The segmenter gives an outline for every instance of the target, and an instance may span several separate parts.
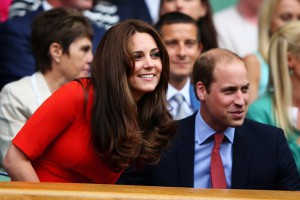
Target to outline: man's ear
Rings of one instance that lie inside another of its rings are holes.
[[[200,56],[202,54],[203,50],[203,45],[200,41],[200,43],[198,43],[198,56]]]
[[[49,52],[52,59],[52,60],[58,64],[59,64],[62,56],[63,52],[62,48],[60,44],[56,42],[55,42],[51,44],[49,48]]]
[[[200,81],[196,83],[196,92],[198,97],[200,101],[204,101],[206,99],[207,93],[206,89],[204,85],[201,81]]]

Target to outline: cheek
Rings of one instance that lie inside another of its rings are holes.
[[[230,96],[215,95],[212,99],[212,101],[213,103],[211,104],[217,108],[219,108],[219,110],[222,110],[227,108],[231,106],[233,101],[232,98],[228,97]]]
[[[167,50],[170,60],[175,57],[176,57],[176,48],[173,48],[167,47]]]
[[[245,94],[244,93],[243,99],[244,97],[245,105],[247,105],[249,104],[249,93]]]
[[[199,50],[196,48],[191,48],[188,50],[188,54],[191,60],[195,61],[199,54]]]
[[[188,12],[184,14],[190,15],[193,19],[197,21],[198,19],[204,16],[204,11],[202,11],[202,8],[190,7],[192,8],[188,8],[190,9],[186,11]]]
[[[162,8],[162,14],[165,14],[171,12],[177,11],[176,6],[175,8],[175,4],[171,3],[165,3]]]
[[[273,21],[271,27],[271,34],[274,34],[279,28],[285,24],[285,22],[284,22],[278,17],[276,17]]]
[[[156,65],[156,69],[159,74],[160,76],[162,72],[162,63],[160,62],[159,61]]]

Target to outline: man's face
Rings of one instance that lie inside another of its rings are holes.
[[[197,82],[197,94],[201,101],[201,115],[206,123],[213,129],[216,131],[225,131],[229,127],[236,127],[242,125],[247,111],[249,99],[249,83],[246,69],[244,65],[241,61],[235,61],[232,63],[217,63],[216,67],[213,73],[214,80],[211,84],[209,94],[201,82]]]
[[[197,28],[194,24],[184,23],[177,23],[173,24],[163,25],[161,29],[162,37],[165,43],[170,59],[170,70],[171,82],[178,79],[181,80],[189,77],[192,71],[194,63],[197,57],[201,52],[201,46],[198,41],[197,36]]]
[[[200,18],[204,17],[207,13],[207,6],[200,0],[162,0],[161,11],[161,15],[171,12],[179,11],[180,12],[190,16],[195,20],[197,21]]]

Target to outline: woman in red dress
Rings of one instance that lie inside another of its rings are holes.
[[[167,148],[174,133],[174,123],[169,112],[165,95],[169,77],[169,62],[168,55],[161,38],[151,25],[138,20],[126,20],[110,28],[103,37],[94,56],[91,78],[85,78],[70,82],[59,89],[44,102],[31,117],[13,140],[3,163],[9,175],[13,181],[76,182],[111,184],[115,182],[126,167],[133,162],[139,165],[146,163],[155,163],[159,161],[162,152]]]

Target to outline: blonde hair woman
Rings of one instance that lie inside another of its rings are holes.
[[[269,86],[270,90],[267,94],[256,100],[250,107],[248,113],[248,117],[260,122],[265,123],[283,128],[291,150],[292,150],[299,171],[300,173],[300,111],[299,113],[300,105],[300,41],[300,22],[291,22],[280,29],[272,38],[270,45],[269,57],[270,69],[270,82]]]
[[[269,79],[269,67],[267,62],[268,60],[268,52],[271,38],[274,33],[281,27],[288,22],[298,20],[300,19],[300,0],[263,0],[259,15],[259,38],[258,51],[245,57],[244,59],[248,70],[248,74],[250,83],[250,103],[258,97],[263,95],[267,91],[267,87]]]

